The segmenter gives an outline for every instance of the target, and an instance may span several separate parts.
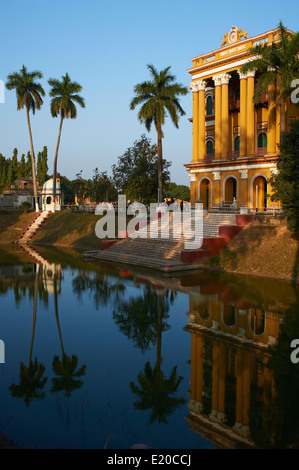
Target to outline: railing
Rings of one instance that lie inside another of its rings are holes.
[[[95,212],[95,206],[83,205],[79,205],[73,204],[71,205],[61,205],[61,210],[65,210],[74,212]]]
[[[228,160],[234,160],[238,158],[239,156],[239,151],[230,151],[232,152],[228,152]]]
[[[255,151],[255,156],[263,156],[267,154],[267,147],[260,147],[262,148],[257,148]]]
[[[206,162],[208,163],[212,162],[213,158],[214,160],[215,155],[214,151],[213,153],[204,154],[206,155],[204,157]]]

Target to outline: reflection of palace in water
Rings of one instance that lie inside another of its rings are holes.
[[[267,367],[269,357],[268,346],[275,343],[279,333],[280,317],[279,313],[273,313],[252,308],[245,302],[225,302],[216,295],[208,296],[192,293],[190,297],[189,325],[184,329],[191,333],[191,371],[189,415],[186,419],[190,424],[190,428],[215,443],[220,447],[229,448],[239,446],[251,446],[255,443],[251,440],[250,418],[255,409],[262,413],[262,419],[266,419],[268,407],[274,396],[274,383],[272,373]]]
[[[281,324],[290,305],[294,300],[291,285],[286,283],[275,284],[273,280],[254,279],[210,276],[204,273],[170,278],[161,278],[143,274],[134,278],[139,282],[150,282],[152,286],[184,292],[189,295],[188,325],[183,329],[191,334],[191,357],[189,414],[186,418],[190,425],[190,429],[216,444],[220,448],[272,446],[277,440],[278,425],[277,421],[276,395],[273,372],[267,365],[271,356],[270,347],[277,344]]]

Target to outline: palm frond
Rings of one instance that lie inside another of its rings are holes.
[[[83,97],[77,94],[82,91],[82,86],[77,82],[72,82],[67,72],[66,74],[61,80],[55,78],[51,78],[47,81],[51,88],[49,95],[52,98],[50,106],[52,116],[55,117],[60,116],[64,118],[69,118],[74,119],[77,117],[77,113],[76,104],[85,109],[85,101]]]

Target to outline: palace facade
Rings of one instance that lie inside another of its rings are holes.
[[[201,55],[192,59],[193,66],[188,71],[192,77],[190,88],[193,95],[193,149],[192,162],[185,165],[190,177],[191,203],[202,202],[205,209],[214,210],[233,208],[245,213],[280,209],[280,204],[271,202],[270,196],[273,192],[269,182],[271,175],[277,171],[276,165],[279,152],[280,134],[280,112],[275,106],[276,88],[271,86],[258,104],[254,104],[253,98],[258,77],[253,71],[245,75],[241,73],[241,67],[252,58],[249,49],[259,44],[271,44],[279,40],[279,28],[267,32],[248,39],[247,34],[233,25],[230,33],[226,34],[220,48],[212,52]],[[286,107],[286,124],[288,133],[292,121],[298,117],[298,108],[289,100]]]

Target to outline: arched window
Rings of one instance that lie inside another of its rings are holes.
[[[258,139],[258,148],[266,148],[267,146],[267,134],[264,132],[263,132],[259,134]]]
[[[234,141],[234,151],[239,151],[240,149],[240,136],[237,136]]]
[[[212,115],[213,113],[213,98],[210,94],[207,99],[207,115]]]
[[[46,200],[46,204],[51,204],[52,200],[52,199],[49,195]]]
[[[210,141],[207,141],[207,154],[213,154],[214,152],[214,144],[212,140],[208,140]]]
[[[250,317],[250,324],[251,330],[254,335],[261,335],[265,332],[266,320],[266,315],[264,311],[255,309],[251,312]]]
[[[236,312],[235,307],[234,305],[224,304],[223,307],[223,323],[228,327],[232,327],[235,325],[236,321]]]

